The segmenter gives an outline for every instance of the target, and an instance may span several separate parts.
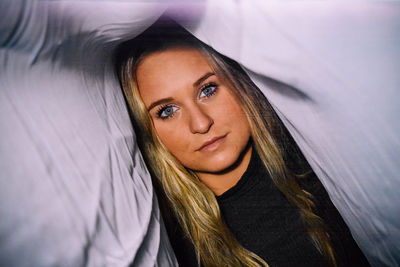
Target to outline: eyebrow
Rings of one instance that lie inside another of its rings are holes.
[[[205,74],[201,77],[194,83],[193,82],[193,87],[197,87],[198,86],[204,81],[211,76],[215,75],[215,73],[211,72],[209,72]]]
[[[174,100],[172,97],[170,97],[166,98],[160,99],[150,104],[148,108],[146,109],[149,111],[155,107],[161,104],[170,102]],[[207,79],[211,76],[215,75],[216,74],[212,72],[208,72],[202,76],[196,81],[193,83],[193,87],[197,87],[198,86]]]
[[[154,107],[164,103],[167,103],[173,101],[174,99],[170,97],[166,98],[164,98],[156,101],[151,104],[147,109],[149,111],[154,108]]]

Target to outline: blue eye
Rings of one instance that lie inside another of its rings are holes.
[[[157,117],[162,119],[166,119],[171,117],[173,116],[175,112],[178,108],[171,105],[164,105],[166,106],[162,106],[157,112]]]
[[[202,87],[200,95],[200,98],[206,97],[206,98],[210,97],[215,94],[217,89],[217,85],[214,83],[210,83]]]

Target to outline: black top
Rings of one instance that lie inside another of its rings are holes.
[[[220,196],[216,197],[221,210],[223,219],[235,237],[242,246],[255,253],[262,258],[271,266],[327,266],[323,257],[314,246],[301,221],[299,209],[288,201],[272,181],[255,149],[253,149],[250,163],[245,173],[237,184]],[[301,183],[302,187],[314,196],[314,201],[317,206],[316,213],[323,219],[328,228],[338,266],[369,266],[364,256],[353,239],[349,230],[338,212],[331,202],[324,188],[316,177],[311,177]],[[189,241],[183,234],[178,225],[173,226],[167,224],[171,241],[180,266],[196,266],[197,262],[193,247]]]

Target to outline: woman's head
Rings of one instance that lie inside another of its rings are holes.
[[[147,154],[165,155],[169,153],[173,155],[177,161],[190,171],[194,172],[200,180],[217,194],[223,193],[226,189],[227,176],[234,175],[238,179],[245,170],[250,159],[252,148],[250,144],[251,128],[255,126],[247,119],[251,112],[246,103],[254,106],[254,102],[243,88],[243,84],[247,77],[236,62],[224,57],[183,30],[177,27],[168,30],[168,34],[161,28],[154,27],[124,46],[126,58],[122,62],[120,72],[124,90],[133,112],[136,127],[139,131],[139,143],[144,144],[153,152]],[[216,180],[215,175],[222,179]]]

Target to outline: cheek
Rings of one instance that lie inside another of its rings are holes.
[[[243,149],[247,146],[251,133],[250,127],[249,125],[247,116],[238,102],[232,95],[227,99],[230,103],[226,103],[224,113],[223,120],[223,124],[230,130],[232,139],[231,138],[232,143],[230,143],[233,154],[237,155],[237,153],[241,153]]]
[[[227,92],[221,100],[218,105],[216,105],[217,109],[215,112],[217,118],[221,124],[226,125],[234,130],[237,134],[242,135],[240,134],[248,135],[250,132],[247,116],[244,112],[239,103],[231,94]]]
[[[157,135],[161,141],[167,148],[177,159],[181,161],[184,156],[185,158],[185,151],[187,151],[189,147],[189,138],[183,131],[181,126],[177,125],[173,126],[168,123],[162,123],[158,123],[160,124],[155,123],[155,128]]]

